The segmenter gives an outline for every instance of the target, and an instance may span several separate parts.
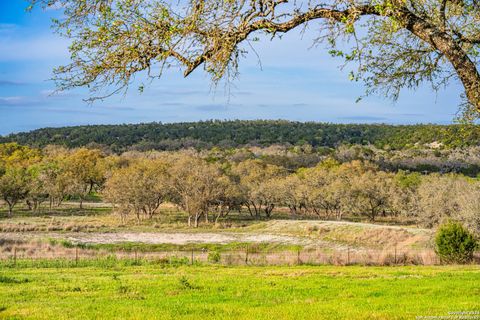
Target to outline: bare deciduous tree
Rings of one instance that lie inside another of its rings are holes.
[[[428,227],[432,227],[438,225],[447,219],[453,219],[463,222],[471,230],[479,234],[480,228],[480,188],[477,182],[460,176],[452,175],[443,175],[433,174],[424,178],[418,190],[420,201],[419,219],[421,223]]]
[[[147,161],[143,161],[139,161],[127,167],[115,170],[106,183],[103,193],[106,200],[111,202],[114,206],[118,206],[123,221],[125,215],[131,212],[135,214],[139,222],[141,213],[151,219],[162,203],[170,199],[170,179],[168,171],[169,164],[158,160],[151,160]]]
[[[190,227],[193,219],[194,227],[198,227],[199,219],[203,216],[208,223],[209,209],[215,206],[215,202],[224,195],[226,188],[224,177],[221,171],[216,165],[207,163],[202,159],[195,157],[183,157],[174,164],[171,171],[173,192],[177,194],[176,201],[188,214],[188,223]]]
[[[241,162],[233,168],[233,174],[237,176],[240,187],[243,193],[245,202],[244,203],[252,217],[259,218],[263,211],[269,217],[273,209],[275,201],[274,200],[275,196],[272,194],[272,190],[276,188],[272,183],[271,180],[278,177],[285,176],[287,173],[285,169],[274,165],[267,164],[259,160],[247,160],[242,162]]]

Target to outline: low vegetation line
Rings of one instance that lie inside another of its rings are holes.
[[[225,248],[213,246],[200,247],[164,248],[144,248],[140,250],[133,246],[125,250],[114,247],[108,247],[108,249],[92,249],[82,246],[77,246],[65,248],[51,247],[44,251],[33,254],[28,251],[20,250],[15,247],[8,255],[3,254],[0,260],[0,266],[12,268],[20,268],[36,266],[41,267],[49,266],[53,267],[88,266],[96,266],[113,267],[119,265],[197,265],[252,266],[299,265],[337,265],[341,266],[350,265],[377,266],[424,265],[439,265],[443,262],[455,262],[459,260],[443,260],[432,250],[413,251],[389,250],[378,250],[360,251],[347,249],[342,251],[330,251],[306,249],[301,247],[270,248],[266,246],[245,245]],[[474,255],[473,259],[466,261],[462,260],[458,261],[462,263],[480,264],[480,255]]]

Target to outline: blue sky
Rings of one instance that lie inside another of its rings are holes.
[[[29,13],[25,12],[26,3],[22,0],[0,0],[0,135],[45,127],[90,124],[107,124],[149,122],[153,121],[174,122],[213,119],[287,119],[291,120],[351,123],[451,123],[457,109],[461,87],[455,84],[436,94],[424,87],[414,91],[403,91],[399,101],[393,103],[380,97],[369,97],[356,104],[356,99],[364,93],[362,83],[349,82],[348,77],[349,68],[342,71],[338,68],[339,61],[332,60],[322,48],[311,48],[314,30],[309,30],[301,37],[298,31],[287,35],[281,40],[261,41],[255,48],[261,59],[261,66],[255,54],[251,53],[241,62],[240,76],[230,87],[230,94],[226,94],[223,87],[213,88],[207,75],[200,68],[185,80],[180,73],[171,71],[164,74],[163,78],[150,84],[141,95],[134,87],[125,95],[116,96],[100,103],[89,105],[82,101],[88,96],[85,90],[77,90],[51,96],[55,85],[49,80],[53,67],[68,62],[68,41],[52,33],[50,26],[51,17],[60,13],[53,11],[43,12],[39,10]]]

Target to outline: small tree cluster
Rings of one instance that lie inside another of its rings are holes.
[[[15,144],[2,144],[0,148],[0,195],[11,216],[17,203],[23,202],[34,212],[46,201],[51,207],[60,205],[65,199],[76,198],[80,204],[92,193],[99,193],[105,201],[111,203],[123,218],[133,214],[139,221],[142,217],[151,218],[160,211],[160,205],[167,202],[175,205],[187,213],[189,225],[197,226],[201,220],[207,223],[227,217],[232,210],[245,211],[254,219],[269,219],[277,209],[288,209],[293,219],[301,215],[340,220],[346,215],[362,217],[369,220],[407,218],[427,227],[433,227],[450,218],[459,221],[476,234],[480,234],[480,184],[477,179],[451,173],[422,174],[414,172],[386,170],[374,162],[363,160],[350,160],[342,163],[333,158],[325,157],[312,166],[294,168],[289,161],[279,161],[287,156],[282,148],[272,147],[265,149],[256,148],[223,150],[216,148],[208,151],[142,152],[131,151],[120,155],[105,155],[101,150],[84,148],[68,150],[56,147],[47,147],[42,150],[33,149]]]
[[[14,207],[23,200],[32,211],[36,211],[42,203],[48,201],[51,207],[60,205],[65,198],[74,197],[80,199],[80,207],[87,196],[102,187],[105,179],[106,159],[101,151],[83,148],[74,150],[68,150],[60,148],[46,148],[42,151],[12,143],[0,144],[0,195],[8,207],[9,217],[13,214]]]
[[[455,263],[462,264],[472,262],[474,252],[478,247],[478,243],[472,234],[459,223],[450,221],[442,225],[437,232],[435,240],[436,246],[436,250],[442,262],[447,263]]]

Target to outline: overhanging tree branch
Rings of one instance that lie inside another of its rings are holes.
[[[435,83],[446,83],[453,69],[463,85],[470,104],[480,110],[480,76],[478,70],[480,55],[480,9],[475,1],[429,0],[363,0],[328,0],[322,5],[310,6],[310,3],[292,3],[287,0],[192,0],[183,7],[158,0],[149,1],[131,0],[32,0],[32,2],[62,7],[67,18],[55,24],[58,31],[72,40],[72,64],[56,69],[55,78],[60,90],[81,86],[89,86],[94,95],[100,90],[114,86],[128,87],[134,74],[151,69],[156,65],[166,68],[181,65],[185,77],[201,66],[217,81],[229,74],[235,75],[239,58],[245,51],[239,44],[250,39],[255,32],[265,32],[273,37],[315,21],[333,55],[345,58],[346,62],[358,62],[358,72],[352,78],[365,80],[367,92],[383,92],[395,100],[401,88],[417,86],[424,81]],[[336,48],[337,41],[353,38],[355,43],[350,52]],[[360,26],[365,37],[358,38],[356,30]],[[388,65],[379,60],[393,61]]]

